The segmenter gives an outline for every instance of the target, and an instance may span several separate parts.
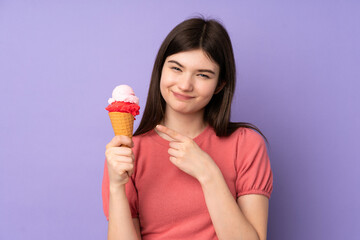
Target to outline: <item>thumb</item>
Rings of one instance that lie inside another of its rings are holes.
[[[129,147],[133,147],[133,142],[131,138],[127,136],[122,135],[118,135],[114,137],[113,137],[111,141],[106,145],[106,149],[110,148],[111,147],[118,147],[122,145],[128,146]]]

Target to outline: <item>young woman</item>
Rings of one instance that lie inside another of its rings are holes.
[[[182,22],[172,30],[161,45],[154,66],[146,105],[141,122],[132,139],[124,136],[116,136],[107,144],[103,183],[103,195],[104,211],[109,221],[108,239],[158,239],[199,239],[266,239],[268,211],[268,200],[272,191],[273,178],[265,143],[261,133],[255,126],[247,123],[230,123],[231,103],[235,87],[235,64],[231,42],[227,32],[218,21],[195,18]],[[129,148],[121,146],[133,146]]]

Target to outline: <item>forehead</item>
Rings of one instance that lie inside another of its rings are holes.
[[[170,60],[174,60],[178,62],[186,68],[203,69],[210,69],[216,72],[218,72],[219,68],[218,64],[211,59],[203,50],[199,49],[195,50],[193,50],[181,52],[171,55],[166,58],[166,62]]]

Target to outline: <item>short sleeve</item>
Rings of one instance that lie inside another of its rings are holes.
[[[236,185],[237,197],[248,194],[262,194],[269,198],[273,189],[273,174],[271,169],[270,162],[265,142],[261,135],[250,129],[246,128],[241,128],[239,132],[237,151],[236,169],[237,173],[236,180]]]
[[[138,197],[136,188],[134,182],[133,178],[131,177],[129,181],[126,185],[126,193],[129,203],[132,218],[137,218],[138,216]],[[107,220],[109,220],[109,193],[110,195],[109,188],[109,178],[108,173],[107,162],[105,158],[104,171],[102,183],[102,190],[103,210]]]

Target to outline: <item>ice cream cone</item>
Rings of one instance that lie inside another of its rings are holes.
[[[117,112],[109,112],[109,115],[111,122],[115,135],[123,135],[127,136],[131,138],[133,133],[133,127],[134,117],[131,113]]]
[[[139,109],[140,109],[138,96],[136,98],[134,91],[130,86],[126,85],[119,85],[113,90],[111,99],[110,97],[108,101],[109,105],[105,108],[109,113],[109,115],[115,135],[123,135],[132,138],[133,132],[133,124],[135,119],[134,117],[139,114]]]

